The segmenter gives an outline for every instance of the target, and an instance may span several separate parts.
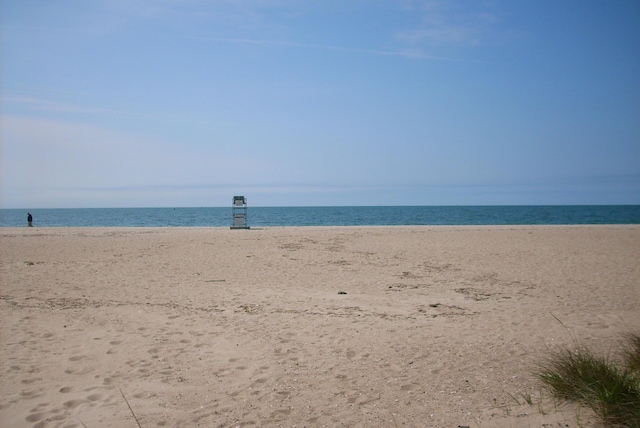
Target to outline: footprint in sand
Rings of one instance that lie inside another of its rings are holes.
[[[37,422],[47,417],[45,413],[33,413],[29,415],[24,419],[28,422]]]
[[[65,408],[73,409],[87,402],[86,400],[78,399],[74,400],[72,400],[64,402],[63,404]]]
[[[21,397],[26,398],[36,398],[42,395],[43,394],[39,391],[37,391],[23,390],[20,394]]]
[[[78,356],[73,356],[69,358],[69,361],[78,361],[87,357],[83,356],[84,355],[76,355]]]

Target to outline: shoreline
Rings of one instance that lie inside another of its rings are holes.
[[[0,250],[3,359],[0,404],[0,420],[9,425],[67,426],[119,426],[135,424],[123,394],[143,426],[241,425],[380,426],[399,425],[445,427],[464,425],[503,427],[564,423],[570,426],[595,426],[587,411],[569,407],[557,408],[545,396],[532,373],[538,361],[555,348],[572,345],[575,339],[599,352],[613,353],[623,332],[640,329],[637,309],[640,305],[640,225],[606,225],[394,226],[272,226],[240,231],[222,227],[66,227],[0,228]]]
[[[463,224],[459,225],[447,224],[421,225],[312,225],[294,226],[296,225],[278,226],[250,226],[249,228],[235,229],[231,229],[230,226],[36,226],[31,227],[25,226],[0,226],[0,231],[25,230],[37,230],[41,229],[48,230],[64,230],[77,229],[81,230],[94,229],[115,229],[130,230],[141,229],[160,230],[164,229],[171,230],[207,229],[245,231],[277,229],[301,229],[305,230],[322,229],[368,229],[391,228],[391,229],[414,228],[420,229],[431,228],[437,229],[452,228],[493,228],[497,229],[512,228],[572,228],[576,227],[587,228],[592,227],[596,228],[605,227],[627,227],[640,228],[640,224],[634,223],[610,223],[608,224],[488,224],[484,225],[476,224]]]

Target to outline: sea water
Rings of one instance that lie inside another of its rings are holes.
[[[252,227],[307,226],[369,226],[424,225],[548,225],[607,224],[640,224],[640,205],[595,205],[591,206],[427,206],[287,207],[248,207],[247,224]],[[196,208],[94,208],[72,209],[28,209],[34,218],[33,223],[35,227],[229,227],[232,223],[232,207],[200,207]],[[27,209],[0,209],[0,227],[18,227],[27,225]]]

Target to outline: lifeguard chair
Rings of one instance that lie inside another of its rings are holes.
[[[232,217],[233,222],[231,228],[232,229],[248,229],[250,228],[247,223],[247,202],[245,196],[234,196],[232,206]]]

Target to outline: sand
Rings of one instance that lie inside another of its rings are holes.
[[[556,407],[533,375],[536,367],[551,351],[578,341],[599,353],[616,354],[622,332],[640,331],[640,225],[609,226],[423,227],[318,227],[235,230],[224,228],[2,228],[0,233],[2,329],[0,425],[8,427],[193,427],[279,426],[292,427],[557,427],[597,426],[589,412],[572,406]]]

